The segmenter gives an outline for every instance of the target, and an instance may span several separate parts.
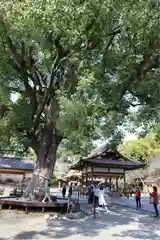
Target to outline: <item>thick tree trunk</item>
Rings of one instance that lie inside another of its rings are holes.
[[[52,178],[53,172],[56,160],[56,155],[57,149],[61,141],[61,140],[57,134],[53,133],[53,128],[49,126],[48,126],[44,129],[43,134],[43,136],[37,152],[37,158],[36,167],[32,176],[31,180],[28,182],[26,190],[24,194],[24,197],[28,198],[31,200],[40,200],[43,198],[44,194],[44,186],[45,180],[49,179],[50,181]]]

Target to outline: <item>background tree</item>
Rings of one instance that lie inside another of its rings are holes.
[[[157,137],[157,133],[149,131],[151,132],[145,136],[145,137],[142,138],[142,137],[136,140],[129,141],[120,146],[120,151],[126,156],[130,159],[134,160],[135,161],[139,161],[148,163],[148,161],[152,158],[157,157],[155,156],[160,156],[160,142],[158,138]]]
[[[144,169],[138,170],[132,172],[128,172],[127,174],[127,178],[129,182],[133,182],[138,179],[143,179],[148,176],[158,176],[156,175],[160,173],[160,144],[159,131],[159,127],[156,125],[154,129],[150,130],[150,132],[144,137],[140,137],[139,139],[135,140],[129,141],[125,143],[119,147],[119,151],[125,156],[130,159],[134,161],[139,161],[147,163],[148,166]]]
[[[6,2],[1,1],[0,30],[1,34],[0,49],[1,57],[0,61],[1,85],[10,93],[18,93],[18,99],[16,103],[10,103],[9,111],[6,117],[7,121],[7,128],[22,146],[26,148],[31,147],[37,155],[37,166],[32,181],[32,189],[28,192],[33,192],[36,185],[35,177],[41,172],[43,186],[44,176],[51,178],[56,159],[57,149],[63,138],[66,138],[77,146],[83,138],[87,142],[100,136],[117,136],[116,126],[123,123],[129,114],[130,106],[141,105],[155,108],[159,103],[159,91],[157,90],[153,96],[154,87],[159,90],[158,76],[159,58],[158,15],[157,1],[147,3],[143,0],[136,1],[80,1],[76,0],[68,1],[59,0],[55,1],[35,1],[31,0],[21,1],[14,1],[10,0]]]

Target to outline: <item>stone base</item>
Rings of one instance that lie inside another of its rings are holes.
[[[87,216],[86,215],[84,212],[78,212],[76,213],[70,213],[66,215],[67,218],[72,219],[82,219]]]
[[[70,201],[68,205],[68,212],[70,212],[75,213],[80,212],[80,205],[78,201],[76,200],[70,200]]]

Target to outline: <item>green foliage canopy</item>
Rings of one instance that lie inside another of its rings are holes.
[[[136,1],[100,0],[93,1],[77,0],[68,1],[60,0],[50,0],[46,1],[36,0],[27,0],[23,1],[13,0],[1,1],[0,16],[0,32],[1,36],[0,47],[1,58],[0,63],[0,72],[1,76],[0,83],[7,93],[5,97],[14,92],[19,94],[18,100],[15,104],[8,102],[4,104],[11,109],[2,120],[0,128],[1,136],[11,136],[17,140],[21,147],[37,149],[34,142],[38,142],[45,125],[52,119],[61,135],[69,140],[69,144],[78,151],[83,142],[87,144],[93,140],[101,137],[120,136],[116,126],[124,123],[129,115],[130,106],[140,105],[142,111],[145,107],[149,109],[159,107],[160,87],[158,79],[159,73],[159,40],[158,31],[159,27],[158,20],[159,15],[158,6],[158,1],[148,1],[140,0]],[[48,113],[48,109],[52,102],[58,104],[58,110]],[[5,101],[0,98],[1,103]],[[81,146],[83,151],[85,146]]]
[[[143,138],[140,138],[136,140],[130,141],[127,142],[120,146],[120,151],[126,156],[130,159],[137,161],[147,162],[150,163],[147,161],[154,159],[154,157],[159,156],[160,156],[160,142],[158,138],[157,137],[157,133],[152,131]]]

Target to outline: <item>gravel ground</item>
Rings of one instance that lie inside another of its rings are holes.
[[[133,209],[116,206],[110,208],[110,212],[108,213],[100,212],[95,219],[91,216],[81,220],[75,220],[59,219],[55,220],[47,221],[44,215],[38,214],[34,214],[30,213],[27,215],[20,213],[17,214],[15,211],[0,211],[0,240],[41,240],[52,240],[50,239],[59,240],[101,240],[105,239],[114,240],[139,240],[137,239],[146,240],[160,240],[160,219],[154,219],[151,214],[142,212],[138,212]]]

